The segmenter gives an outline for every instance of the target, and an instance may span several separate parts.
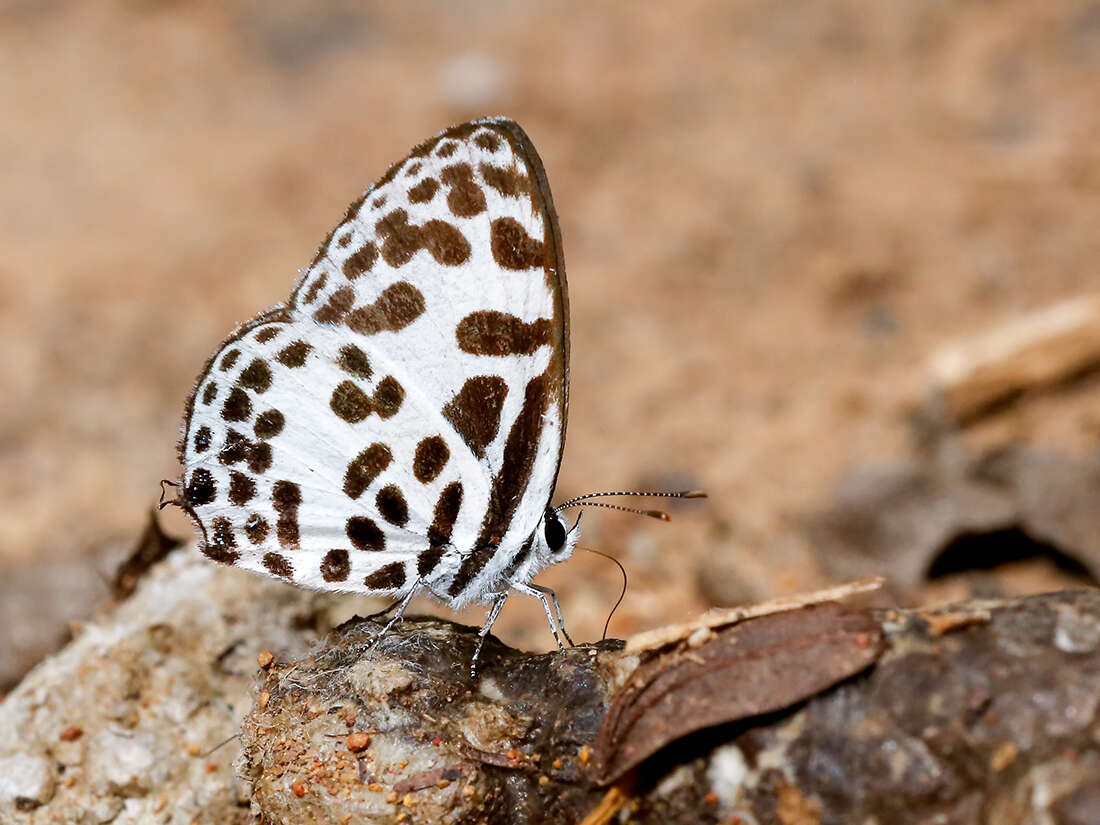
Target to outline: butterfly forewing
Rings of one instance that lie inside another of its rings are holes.
[[[489,594],[539,522],[552,492],[562,449],[567,393],[567,302],[558,228],[541,162],[524,133],[510,120],[489,120],[457,126],[416,148],[352,206],[321,248],[285,306],[276,307],[234,333],[210,359],[189,402],[182,445],[184,502],[202,529],[207,556],[323,589],[402,592],[420,583],[456,604]]]

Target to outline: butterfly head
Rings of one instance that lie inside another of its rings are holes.
[[[535,539],[539,555],[550,563],[556,563],[569,558],[572,554],[580,534],[580,518],[570,528],[555,509],[548,508],[540,522],[535,534]]]

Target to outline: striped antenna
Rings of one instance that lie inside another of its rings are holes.
[[[556,513],[568,508],[581,506],[602,508],[622,511],[650,517],[665,521],[670,521],[669,515],[662,511],[641,509],[606,503],[589,501],[595,498],[625,496],[689,499],[707,498],[706,492],[697,490],[686,491],[612,491],[591,493],[573,498],[552,509]]]

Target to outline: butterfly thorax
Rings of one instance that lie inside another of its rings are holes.
[[[573,553],[580,533],[579,521],[571,528],[567,528],[558,515],[548,508],[536,529],[520,542],[501,540],[484,548],[484,552],[492,557],[482,576],[471,586],[453,596],[448,593],[451,580],[445,570],[428,586],[431,592],[451,607],[458,609],[474,601],[491,602],[495,596],[528,584],[546,567],[568,559]],[[457,553],[458,558],[467,554]]]

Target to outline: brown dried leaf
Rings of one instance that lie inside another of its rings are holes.
[[[595,743],[598,782],[609,783],[668,744],[692,732],[782,709],[812,696],[871,665],[885,647],[880,626],[868,611],[849,609],[831,602],[756,618],[716,632],[693,647],[686,643],[674,650],[657,654],[638,668],[615,696]]]
[[[803,608],[807,606],[838,601],[857,594],[875,591],[882,587],[885,580],[879,575],[808,593],[785,596],[749,605],[712,610],[691,622],[677,625],[667,625],[635,635],[628,639],[625,648],[627,654],[646,652],[666,647],[685,639],[698,638],[701,632],[739,623],[750,619]]]

